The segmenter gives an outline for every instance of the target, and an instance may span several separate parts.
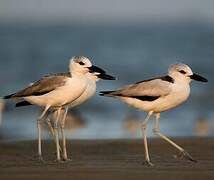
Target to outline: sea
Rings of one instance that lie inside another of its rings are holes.
[[[66,130],[67,137],[73,139],[96,139],[141,138],[140,125],[147,113],[135,109],[115,99],[103,97],[99,96],[99,91],[116,89],[125,85],[158,76],[166,74],[170,64],[180,62],[190,65],[193,71],[206,77],[209,81],[208,83],[191,82],[191,95],[187,102],[176,108],[161,114],[160,127],[162,132],[169,136],[181,137],[204,136],[214,136],[214,115],[213,111],[214,85],[214,25],[207,22],[187,21],[185,22],[164,22],[118,23],[81,24],[75,23],[32,23],[0,23],[0,96],[7,95],[21,89],[29,84],[38,80],[45,75],[62,72],[68,72],[68,64],[72,56],[78,56],[83,55],[91,59],[94,64],[106,70],[108,73],[117,77],[117,81],[108,81],[100,80],[97,84],[97,91],[96,95],[84,104],[74,109],[81,117],[83,125],[72,128]],[[32,106],[19,108],[15,108],[15,102],[11,101],[4,101],[4,108],[2,115],[0,129],[0,139],[12,140],[37,139],[37,122],[36,120],[41,112],[41,108]],[[152,131],[152,125],[154,118],[150,118],[148,136],[153,138]],[[51,138],[47,131],[43,138]]]

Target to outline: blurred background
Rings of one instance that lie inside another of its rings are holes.
[[[213,78],[214,62],[214,2],[209,0],[120,0],[41,0],[0,0],[0,97],[18,90],[48,74],[68,71],[69,59],[75,55],[83,55],[91,58],[94,64],[103,68],[109,73],[118,77],[118,81],[99,81],[97,91],[109,90],[155,76],[166,73],[169,65],[176,62],[182,62],[191,66],[194,71],[199,73],[209,79],[209,83],[205,84],[192,82],[192,93],[188,101],[181,106],[168,112],[162,113],[161,122],[161,129],[166,135],[187,137],[192,136],[214,136],[213,110],[214,86]],[[69,138],[81,139],[126,138],[140,138],[140,132],[138,128],[139,122],[143,120],[146,114],[138,111],[114,99],[101,97],[97,94],[91,100],[71,112],[67,122],[67,134]],[[0,138],[5,140],[14,139],[36,139],[36,119],[42,110],[36,107],[15,108],[13,102],[0,101]],[[153,136],[150,130],[149,135]]]

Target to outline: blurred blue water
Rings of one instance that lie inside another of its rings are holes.
[[[13,92],[21,88],[47,74],[67,71],[70,58],[75,55],[83,55],[87,56],[93,60],[94,64],[103,68],[108,72],[118,77],[118,80],[114,82],[104,81],[98,83],[98,91],[116,88],[134,82],[162,74],[166,73],[169,65],[175,62],[182,62],[190,65],[194,71],[200,73],[209,79],[209,84],[192,83],[192,94],[189,100],[184,105],[169,112],[163,113],[161,124],[163,131],[170,135],[179,136],[190,136],[194,135],[193,129],[198,118],[202,117],[208,119],[212,124],[213,114],[213,102],[214,92],[213,73],[214,63],[213,59],[214,55],[214,26],[209,24],[196,22],[179,22],[174,23],[154,23],[118,25],[103,24],[97,25],[63,24],[41,25],[19,24],[0,24],[0,95],[5,95]],[[71,138],[120,138],[141,137],[139,132],[133,136],[123,128],[124,119],[130,112],[139,116],[142,120],[146,114],[137,111],[128,107],[122,103],[113,99],[100,97],[97,95],[84,105],[78,108],[87,120],[87,127],[79,131],[73,133],[69,133]],[[9,103],[3,116],[3,122],[0,133],[9,138],[30,138],[35,137],[36,127],[36,122],[35,120],[38,115],[38,109],[32,108],[24,108],[16,109]]]

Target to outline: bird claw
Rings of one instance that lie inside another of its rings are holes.
[[[143,165],[150,167],[153,167],[155,165],[149,161],[148,162],[147,160],[143,162]]]
[[[182,151],[179,155],[175,155],[175,157],[181,159],[185,159],[196,163],[198,161],[194,159],[188,152],[184,151]]]
[[[69,158],[63,158],[62,160],[65,162],[71,162],[73,160]]]
[[[60,159],[55,159],[54,162],[57,163],[64,163],[64,161]]]
[[[38,160],[42,163],[46,163],[42,156],[40,155],[38,155]]]

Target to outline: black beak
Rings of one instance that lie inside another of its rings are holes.
[[[194,73],[194,74],[190,76],[191,79],[202,82],[207,82],[209,81],[205,78],[201,76]]]
[[[107,80],[116,80],[116,78],[110,75],[106,74],[101,74],[97,75],[100,79]]]
[[[101,78],[99,79],[108,80],[115,80],[116,78],[110,75],[106,74],[106,72],[102,69],[96,66],[92,66],[90,67],[89,68],[89,72],[92,73],[97,73],[98,74],[97,77]]]

